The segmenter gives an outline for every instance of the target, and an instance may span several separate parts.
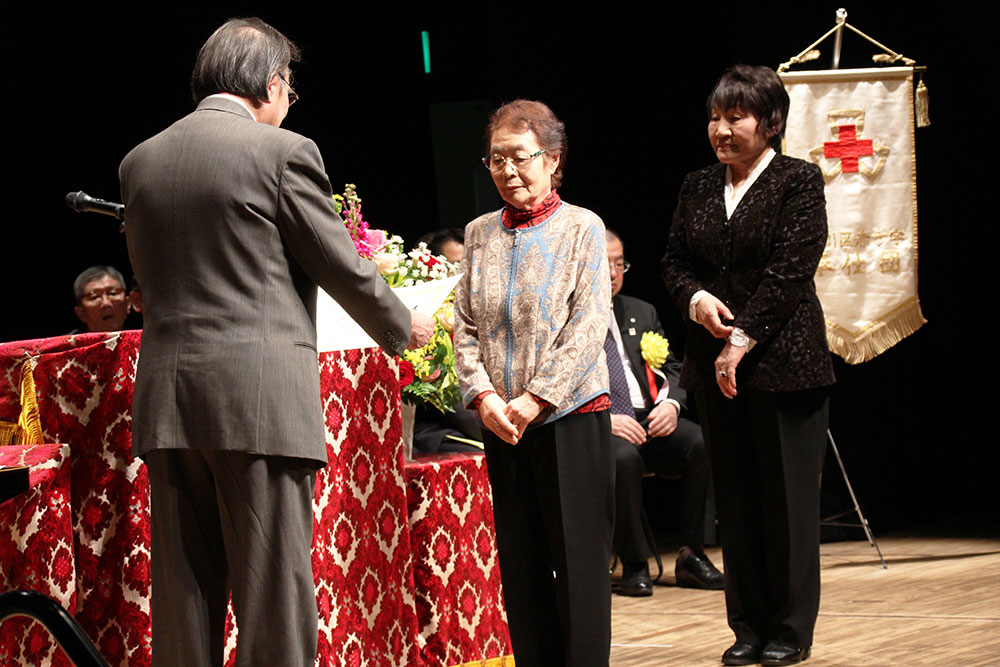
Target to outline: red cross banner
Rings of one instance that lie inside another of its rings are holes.
[[[783,149],[786,154],[816,163],[825,175],[829,236],[815,279],[827,322],[828,339],[832,350],[853,365],[866,361],[883,352],[924,324],[917,293],[917,220],[912,67],[896,67],[780,73],[791,101]]]

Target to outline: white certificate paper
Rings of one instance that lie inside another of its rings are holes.
[[[319,352],[324,352],[378,347],[377,343],[356,323],[332,297],[320,288],[317,299],[317,347]],[[431,281],[408,287],[393,288],[393,291],[408,308],[433,316],[454,288],[462,274],[443,279]]]

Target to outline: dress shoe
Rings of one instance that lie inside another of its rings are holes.
[[[748,642],[738,641],[735,644],[725,651],[722,657],[722,663],[725,665],[752,665],[756,664],[760,661],[761,651],[760,646]]]
[[[718,590],[724,589],[724,575],[716,568],[706,554],[691,551],[684,557],[678,557],[675,567],[676,584],[681,587]]]
[[[636,597],[647,597],[653,595],[653,588],[648,566],[645,562],[640,565],[631,565],[623,564],[623,575],[621,585],[616,588],[615,592],[621,595]]]
[[[762,652],[760,658],[761,665],[772,666],[776,666],[791,665],[799,663],[810,657],[811,651],[811,647],[799,648],[778,642],[769,642]]]

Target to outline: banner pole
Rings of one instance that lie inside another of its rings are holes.
[[[839,69],[839,64],[841,51],[843,31],[843,27],[846,22],[847,12],[846,8],[839,8],[836,13],[836,26],[835,41],[832,59],[832,69]]]

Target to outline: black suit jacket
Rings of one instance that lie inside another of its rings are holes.
[[[645,370],[646,363],[642,357],[640,345],[642,334],[650,330],[664,337],[664,331],[659,321],[655,307],[649,303],[636,298],[618,294],[613,299],[613,310],[621,335],[624,348],[640,386],[645,390],[649,387]],[[687,393],[680,385],[679,381],[681,362],[671,350],[660,370],[663,375],[655,375],[657,392],[661,389],[664,381],[668,382],[668,398],[677,401],[681,408],[681,416],[687,412]]]
[[[704,289],[724,302],[735,315],[735,324],[758,342],[738,366],[737,384],[767,391],[790,391],[830,385],[834,380],[824,318],[813,280],[827,237],[824,182],[818,166],[778,154],[746,193],[729,221],[726,217],[724,195],[726,165],[718,164],[687,175],[680,192],[663,263],[663,274],[669,293],[683,314],[688,312],[690,299],[697,290]],[[714,339],[705,328],[688,319],[688,337],[681,384],[690,389],[715,386],[714,363],[726,340]]]

